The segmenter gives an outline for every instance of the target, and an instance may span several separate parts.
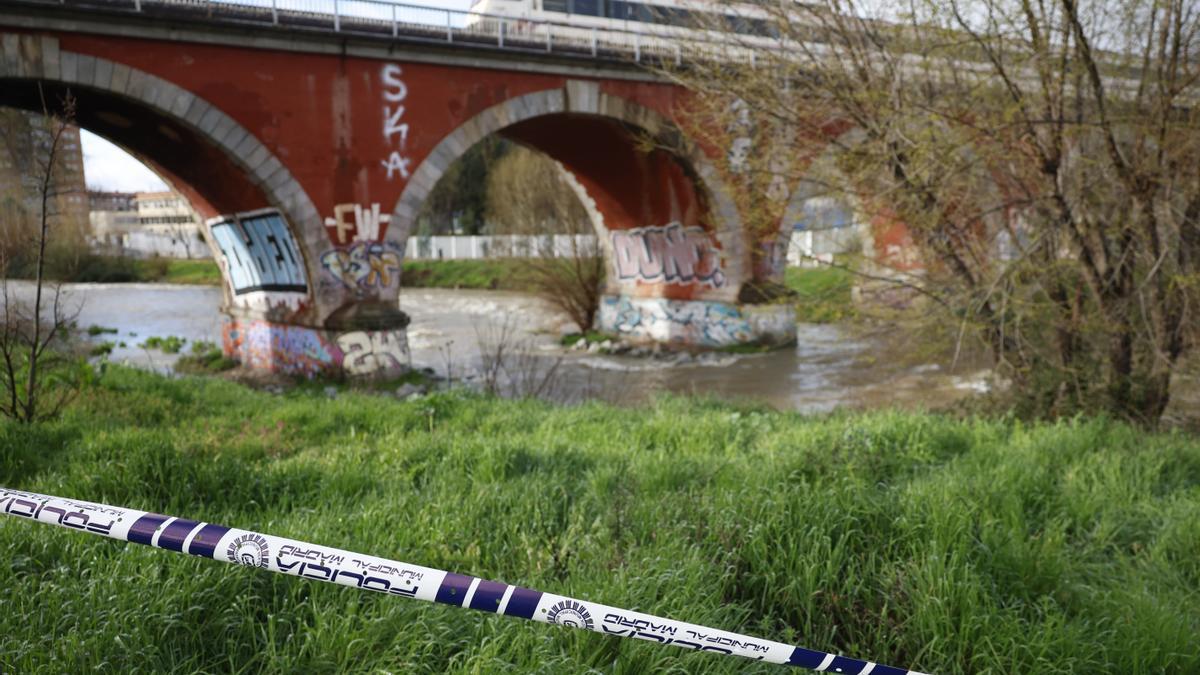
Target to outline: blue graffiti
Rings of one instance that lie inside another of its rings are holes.
[[[702,346],[717,347],[752,342],[756,333],[750,322],[734,305],[716,302],[675,300],[662,298],[632,298],[625,296],[606,296],[601,305],[598,321],[600,330],[640,339],[650,339],[662,342],[678,342]]]
[[[258,291],[290,292],[307,293],[308,289],[301,256],[286,223],[278,212],[263,212],[229,219],[211,226],[212,235],[222,253],[234,294],[238,295]]]

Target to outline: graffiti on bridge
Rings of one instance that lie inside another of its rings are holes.
[[[259,321],[229,321],[224,325],[223,338],[225,351],[239,360],[247,367],[310,377],[335,368],[337,363],[335,356],[328,348],[318,331],[305,327]]]
[[[334,372],[340,367],[352,375],[370,375],[385,372],[398,373],[411,366],[405,330],[357,331],[338,335],[307,327],[251,320],[226,322],[223,333],[225,351],[248,367],[294,375],[313,377],[321,373]]]
[[[344,334],[336,339],[343,356],[342,366],[349,373],[355,375],[365,375],[406,369],[410,363],[410,356],[406,332],[402,330],[385,330],[381,331],[363,331]]]
[[[599,316],[600,330],[642,339],[716,347],[748,343],[756,339],[756,332],[750,320],[733,305],[717,302],[675,300],[663,298],[632,298],[625,296],[606,296],[601,304]]]
[[[339,204],[334,207],[334,216],[326,218],[324,222],[331,241],[340,246],[355,242],[374,242],[381,241],[391,220],[390,214],[382,214],[379,203],[373,203],[369,207],[357,204]],[[353,214],[353,221],[349,218]]]
[[[238,295],[261,291],[299,293],[306,294],[308,290],[302,259],[295,241],[286,223],[278,212],[272,210],[228,217],[210,226],[213,238],[221,252],[233,292]]]
[[[329,250],[321,258],[322,266],[346,288],[362,294],[387,288],[398,282],[401,265],[401,257],[394,251],[387,250],[387,244],[372,242],[358,242],[348,247]]]
[[[663,226],[646,227],[629,230],[614,230],[611,234],[617,278],[624,281],[659,282],[681,284],[701,284],[720,289],[726,284],[726,277],[721,267],[720,256],[707,232],[698,226],[685,227],[678,222]]]
[[[391,181],[397,173],[404,179],[409,179],[411,159],[402,155],[406,148],[409,129],[409,124],[401,122],[406,110],[402,102],[406,99],[408,91],[405,82],[401,79],[402,73],[401,66],[394,64],[388,64],[383,67],[381,74],[384,101],[383,112],[383,133],[385,145],[393,147],[387,158],[380,162],[386,171],[387,180]],[[398,136],[398,142],[393,139]]]

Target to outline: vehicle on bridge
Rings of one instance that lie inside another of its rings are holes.
[[[715,2],[704,0],[475,0],[465,25],[493,32],[506,29],[512,36],[544,36],[549,40],[583,41],[603,39],[606,43],[622,43],[636,48],[644,38],[674,39],[684,42],[711,41],[716,32],[737,34],[741,39],[777,39],[780,33],[762,10],[747,2]],[[659,43],[657,51],[664,51]]]

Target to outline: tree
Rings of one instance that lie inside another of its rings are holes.
[[[604,271],[604,261],[596,245],[588,214],[569,183],[571,179],[561,165],[546,156],[520,146],[513,146],[496,165],[489,175],[487,214],[495,233],[535,236],[540,243],[538,250],[528,252],[526,271],[540,295],[567,314],[582,332],[590,330],[599,307]]]
[[[696,92],[697,109],[715,116],[734,101],[791,134],[769,138],[791,159],[764,169],[795,185],[807,179],[863,211],[876,228],[902,223],[919,258],[919,274],[902,275],[948,320],[983,341],[1021,409],[1041,416],[1101,411],[1152,426],[1169,402],[1172,370],[1197,342],[1200,276],[1200,11],[1189,0],[912,0],[903,11],[872,11],[856,0],[829,0],[813,3],[759,3],[739,9],[759,21],[759,35],[731,32],[726,20],[706,24],[723,39],[693,49],[702,55],[668,74]],[[906,264],[875,250],[881,270]],[[811,174],[817,157],[829,171]]]
[[[70,358],[57,343],[66,340],[71,320],[61,303],[61,286],[54,285],[50,298],[45,297],[46,265],[51,236],[51,226],[55,223],[55,206],[68,188],[59,183],[63,170],[60,160],[63,138],[70,128],[75,112],[75,99],[69,94],[62,100],[60,111],[51,112],[39,85],[43,103],[44,135],[34,134],[32,146],[26,155],[15,148],[19,141],[11,129],[4,129],[3,137],[10,156],[25,156],[29,160],[25,177],[32,180],[37,200],[36,229],[34,235],[34,297],[31,310],[10,291],[7,272],[12,250],[6,245],[0,249],[0,268],[4,273],[2,285],[4,323],[0,328],[0,384],[3,396],[0,400],[0,414],[26,424],[55,416],[74,398],[78,391],[79,362]],[[48,299],[50,308],[44,306]]]
[[[425,200],[417,218],[417,229],[421,236],[449,234],[477,235],[484,229],[488,198],[488,178],[494,166],[513,145],[496,136],[489,136],[470,148],[449,167]],[[456,222],[462,231],[454,230]]]

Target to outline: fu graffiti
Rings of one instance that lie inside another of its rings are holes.
[[[392,151],[381,163],[387,173],[387,179],[392,181],[397,174],[404,179],[409,179],[411,160],[405,154],[410,126],[403,119],[407,108],[403,103],[407,97],[408,89],[402,78],[403,71],[398,64],[386,64],[381,71],[384,103],[383,110],[383,133],[385,144]]]
[[[340,246],[352,242],[372,242],[381,240],[391,219],[391,215],[381,213],[379,203],[374,203],[368,207],[356,204],[339,204],[334,207],[334,216],[324,220],[326,228],[332,241]]]

